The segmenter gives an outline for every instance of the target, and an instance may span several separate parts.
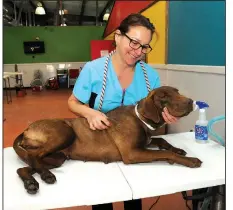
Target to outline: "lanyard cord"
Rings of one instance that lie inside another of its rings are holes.
[[[110,58],[113,54],[114,52],[115,54],[115,50],[111,52],[107,57],[105,61],[104,72],[103,82],[102,87],[100,99],[100,101],[99,105],[98,110],[101,111],[103,103],[104,96],[106,87],[107,78],[108,66]],[[151,91],[149,82],[147,73],[142,61],[140,61],[140,64],[144,74],[145,79],[148,92],[149,93]]]

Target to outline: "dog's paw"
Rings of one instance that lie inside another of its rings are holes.
[[[39,188],[39,183],[34,179],[27,179],[25,180],[24,181],[24,186],[28,193],[31,194],[36,194]]]
[[[202,161],[197,158],[189,158],[189,162],[188,167],[193,168],[199,168],[201,166],[202,162]]]
[[[47,183],[50,184],[54,184],[56,182],[56,178],[54,174],[53,175],[50,171],[46,171],[42,173],[41,174],[41,179]]]

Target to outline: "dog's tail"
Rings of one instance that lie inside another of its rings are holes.
[[[24,133],[21,133],[15,140],[13,144],[13,148],[18,156],[25,162],[28,163],[28,153],[26,149],[25,149],[20,145],[23,139]]]

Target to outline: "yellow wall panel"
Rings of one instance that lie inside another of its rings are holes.
[[[159,1],[151,7],[141,13],[150,19],[150,20],[154,25],[156,29],[159,36],[158,40],[154,35],[151,45],[153,49],[148,55],[147,57],[147,61],[148,63],[157,64],[165,64],[166,58],[166,39],[167,33],[166,35],[167,22],[166,18],[167,8],[167,2],[165,1]]]

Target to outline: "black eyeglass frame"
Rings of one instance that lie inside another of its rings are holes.
[[[143,45],[141,44],[137,41],[131,38],[125,33],[121,34],[128,38],[130,42],[129,41],[129,45],[132,49],[136,50],[140,48],[141,48],[141,50],[143,54],[147,54],[151,52],[152,51],[152,47],[148,44],[149,45]],[[138,42],[136,43],[140,46],[136,48],[135,48],[131,46],[132,41],[133,42]],[[143,49],[149,49],[149,52],[143,52]]]

